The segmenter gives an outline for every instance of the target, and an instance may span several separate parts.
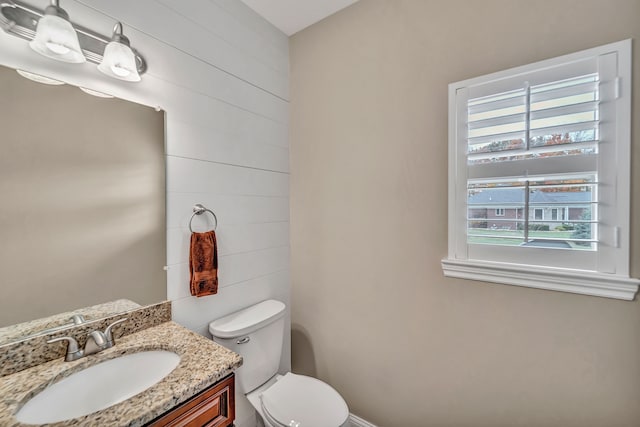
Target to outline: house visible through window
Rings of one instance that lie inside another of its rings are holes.
[[[619,297],[612,291],[603,291],[597,287],[611,278],[622,280],[634,294],[640,281],[628,278],[630,110],[631,63],[630,40],[450,85],[450,101],[449,256],[442,262],[445,275],[598,295]],[[567,276],[579,277],[580,272],[607,275],[594,287],[587,283],[565,286]]]

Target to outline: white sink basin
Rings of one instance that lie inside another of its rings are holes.
[[[16,415],[17,421],[27,424],[42,424],[58,422],[83,416],[106,408],[123,401],[151,387],[173,371],[180,361],[180,357],[171,351],[144,351],[123,356],[105,361],[73,374],[48,387],[27,402]]]

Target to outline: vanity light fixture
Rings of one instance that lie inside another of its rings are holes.
[[[122,25],[119,21],[114,28],[112,39],[107,45],[105,49],[102,61],[98,66],[98,70],[111,77],[127,81],[136,82],[141,80],[137,70],[135,56],[130,46],[130,41],[123,33],[123,29]]]
[[[0,27],[7,33],[27,40],[32,48],[37,52],[49,58],[72,63],[81,63],[87,61],[99,64],[100,71],[111,77],[132,82],[140,81],[140,76],[146,71],[147,67],[145,60],[135,49],[131,48],[129,40],[122,32],[122,24],[117,24],[111,37],[102,35],[82,26],[72,24],[69,20],[68,14],[59,5],[59,0],[51,0],[51,4],[43,11],[16,0],[1,0],[0,5]]]
[[[29,44],[32,49],[43,56],[63,62],[74,63],[84,63],[86,59],[80,47],[77,34],[69,20],[67,12],[59,6],[59,0],[51,0],[51,4],[45,8],[44,14],[39,20],[37,24],[35,37]]]

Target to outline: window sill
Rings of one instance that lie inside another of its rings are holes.
[[[444,276],[542,289],[595,296],[625,300],[633,300],[640,285],[640,280],[618,275],[579,270],[575,270],[501,263],[496,262],[443,259],[442,264]]]

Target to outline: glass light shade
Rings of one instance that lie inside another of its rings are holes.
[[[141,79],[137,70],[135,55],[130,47],[117,41],[112,41],[106,45],[102,62],[98,65],[98,70],[108,76],[122,80],[133,82],[139,82]]]
[[[18,69],[15,71],[22,76],[32,81],[44,84],[51,85],[64,85],[65,83],[61,81],[53,79],[37,74]]]
[[[58,16],[52,15],[45,15],[38,21],[35,38],[29,44],[32,49],[38,53],[49,58],[70,63],[82,63],[86,61],[79,44],[77,34],[70,22]]]
[[[90,95],[102,98],[114,98],[114,96],[106,93],[90,89],[89,88],[79,87],[82,91]]]

